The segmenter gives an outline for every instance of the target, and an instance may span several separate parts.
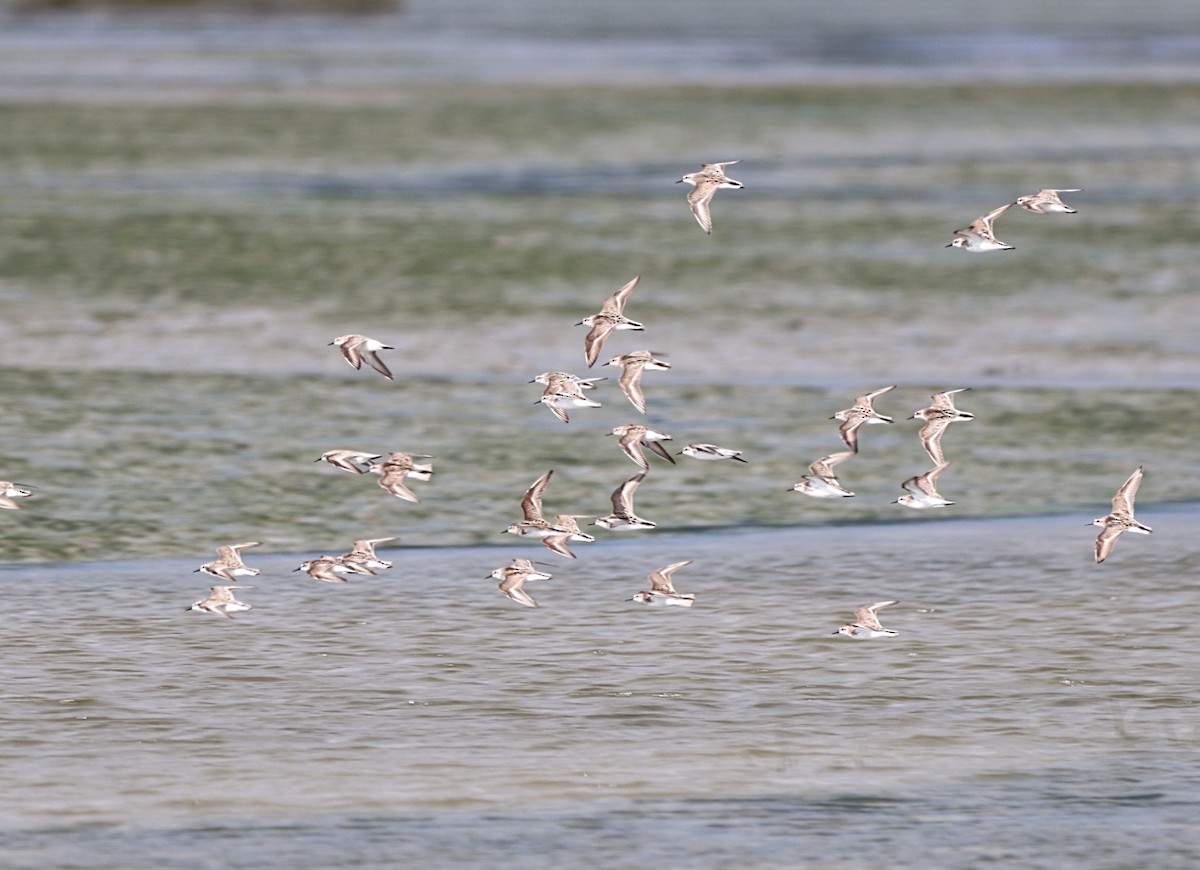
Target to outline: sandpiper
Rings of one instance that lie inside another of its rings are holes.
[[[877,613],[880,609],[898,604],[898,601],[893,600],[863,606],[856,609],[855,614],[855,622],[844,625],[832,634],[837,635],[843,635],[860,639],[899,635],[898,631],[884,628],[878,620]]]
[[[642,448],[647,447],[672,464],[676,464],[674,459],[661,442],[673,440],[670,435],[654,431],[643,425],[630,423],[615,427],[609,434],[619,436],[619,448],[643,470],[649,470],[649,463]]]
[[[582,531],[577,523],[578,519],[586,518],[586,515],[557,515],[550,525],[554,528],[555,532],[542,538],[542,542],[545,547],[558,554],[573,559],[577,556],[568,548],[568,543],[572,541],[583,542],[595,542],[595,537]]]
[[[390,569],[393,565],[392,561],[381,559],[376,553],[374,545],[397,540],[395,536],[376,539],[360,539],[353,542],[351,551],[337,558],[346,561],[355,561],[371,570],[380,569]]]
[[[679,593],[674,589],[671,577],[675,571],[693,563],[691,559],[671,564],[661,569],[652,572],[647,576],[651,585],[651,590],[638,592],[631,600],[646,604],[690,607],[694,603],[695,595],[690,593],[686,594]]]
[[[395,451],[387,454],[382,462],[374,461],[369,464],[368,471],[379,474],[379,486],[392,495],[403,500],[416,503],[420,502],[420,498],[407,487],[405,480],[410,477],[427,482],[434,473],[431,465],[417,463],[415,459],[429,459],[434,457],[423,454],[412,454]]]
[[[633,505],[634,493],[648,474],[645,470],[621,483],[612,493],[611,500],[613,511],[610,515],[596,519],[593,524],[611,530],[634,530],[656,528],[656,523],[636,516]]]
[[[328,555],[324,555],[314,559],[305,561],[292,572],[304,571],[310,578],[326,582],[343,583],[349,582],[343,575],[352,573],[357,574],[375,575],[375,571],[365,565],[355,561]]]
[[[1103,562],[1110,554],[1118,538],[1127,531],[1142,534],[1150,534],[1152,529],[1134,518],[1134,500],[1143,476],[1143,467],[1139,466],[1122,485],[1112,499],[1110,515],[1093,520],[1089,525],[1099,526],[1102,530],[1095,541],[1095,559],[1097,563]]]
[[[694,186],[687,196],[691,210],[697,221],[706,234],[712,234],[713,226],[710,211],[710,204],[717,190],[721,188],[742,189],[743,184],[726,176],[724,167],[739,164],[741,160],[703,164],[700,171],[684,175],[677,183],[687,182]]]
[[[946,500],[936,491],[936,482],[941,473],[949,466],[949,462],[938,465],[923,474],[912,477],[903,482],[902,486],[907,492],[894,502],[914,509],[926,509],[954,505],[953,501]]]
[[[525,492],[521,500],[521,507],[524,517],[523,521],[510,524],[504,533],[540,539],[563,534],[564,530],[558,528],[545,520],[542,505],[542,496],[553,474],[553,468],[537,479]]]
[[[193,572],[203,572],[231,582],[238,576],[258,576],[260,571],[245,565],[240,555],[240,550],[259,546],[261,542],[245,542],[235,544],[218,546],[216,550],[218,559],[202,565]]]
[[[626,317],[623,313],[628,298],[641,278],[636,275],[632,280],[618,290],[604,302],[599,313],[586,317],[575,325],[587,325],[592,327],[585,337],[585,360],[589,368],[594,365],[606,339],[615,330],[644,330],[643,325]]]
[[[360,475],[366,473],[370,464],[381,458],[381,455],[368,452],[344,449],[328,450],[313,462],[319,462],[324,461],[336,468]]]
[[[858,430],[865,424],[893,423],[893,418],[879,414],[873,409],[873,401],[880,396],[894,389],[896,385],[891,385],[857,397],[852,407],[836,412],[831,419],[843,421],[838,430],[845,444],[854,452],[858,452]]]
[[[1074,214],[1077,210],[1063,203],[1059,196],[1060,193],[1081,192],[1083,189],[1039,189],[1036,194],[1018,197],[1013,203],[1035,214],[1059,213]]]
[[[249,589],[254,588],[249,586],[235,586],[215,585],[210,588],[209,596],[194,603],[184,611],[200,611],[210,613],[232,619],[230,611],[236,612],[251,610],[253,605],[237,600],[232,590]]]
[[[551,378],[539,400],[534,404],[543,404],[560,420],[565,423],[569,423],[568,409],[587,407],[602,407],[601,403],[585,396],[583,392],[584,387],[578,379],[573,381],[565,378]]]
[[[920,419],[926,421],[919,433],[919,439],[933,462],[939,465],[946,464],[941,445],[941,439],[946,429],[952,422],[974,419],[974,414],[959,410],[954,405],[952,396],[965,391],[970,388],[960,388],[932,394],[930,407],[916,411],[909,419]]]
[[[809,465],[809,473],[794,484],[790,491],[796,491],[817,498],[840,498],[853,497],[855,493],[846,489],[839,481],[833,469],[837,465],[856,455],[854,451],[844,451],[819,458]]]
[[[672,367],[669,362],[656,358],[658,351],[639,350],[612,358],[605,365],[623,367],[619,383],[625,395],[639,412],[646,414],[646,404],[641,384],[642,373],[646,370],[668,370]]]
[[[538,607],[537,603],[522,587],[526,582],[552,579],[552,575],[537,570],[529,559],[514,559],[510,565],[495,569],[491,574],[491,578],[499,580],[498,589],[509,598],[528,607]]]
[[[334,338],[330,345],[339,347],[343,356],[349,364],[356,369],[360,369],[364,360],[371,367],[391,381],[394,376],[378,356],[377,352],[381,350],[389,350],[394,348],[375,339],[360,334],[349,334]]]
[[[1014,203],[1007,203],[978,218],[966,227],[953,231],[957,237],[944,247],[956,247],[972,253],[978,253],[1001,250],[1013,250],[1014,247],[997,239],[993,231],[993,222],[1011,208]]]
[[[748,463],[742,456],[742,451],[706,443],[694,443],[686,446],[679,454],[689,456],[696,459],[708,461],[716,461],[726,459],[730,459],[743,463]]]
[[[22,507],[13,499],[20,498],[26,498],[32,495],[32,489],[26,486],[8,481],[0,481],[0,509],[18,510]]]
[[[550,386],[553,381],[565,382],[584,390],[591,390],[596,388],[596,383],[609,378],[603,376],[588,378],[583,378],[568,372],[554,371],[542,372],[528,382]]]

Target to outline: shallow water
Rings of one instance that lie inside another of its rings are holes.
[[[1050,842],[1064,839],[1055,861],[1148,849],[1172,867],[1196,856],[1188,805],[1196,799],[1197,683],[1187,644],[1191,593],[1176,582],[1196,555],[1189,531],[1200,509],[1194,505],[1144,511],[1155,536],[1122,540],[1108,564],[1089,563],[1091,532],[1076,517],[684,534],[596,542],[575,562],[551,562],[554,579],[530,588],[543,606],[531,611],[506,601],[485,576],[514,553],[510,547],[389,550],[396,566],[387,575],[338,587],[294,579],[299,556],[246,556],[264,572],[241,596],[256,607],[231,621],[180,612],[200,587],[188,561],[134,561],[7,569],[27,594],[12,600],[0,639],[10,653],[3,758],[8,786],[1,805],[15,859],[31,867],[91,852],[93,866],[146,863],[199,850],[238,867],[266,861],[313,866],[345,858],[378,864],[403,852],[409,860],[478,863],[484,850],[516,848],[511,864],[534,867],[580,853],[606,865],[631,866],[646,859],[830,864],[845,849],[885,850],[904,866],[946,862],[969,841],[974,858],[1037,866]],[[677,587],[698,595],[691,610],[641,608],[627,600],[654,567],[685,557],[696,561],[675,575]],[[856,643],[830,634],[859,602],[901,598],[884,621],[902,633],[894,639]]]
[[[320,378],[9,370],[0,379],[7,393],[25,397],[9,436],[5,475],[38,490],[21,511],[6,512],[6,560],[42,562],[183,555],[199,560],[224,540],[260,540],[269,552],[343,551],[354,538],[399,535],[406,545],[429,547],[496,542],[507,524],[520,519],[520,495],[544,470],[556,470],[545,497],[546,513],[607,514],[613,489],[638,471],[609,434],[613,427],[640,418],[613,382],[593,391],[604,407],[575,411],[565,426],[536,402],[542,388],[519,378],[387,382],[373,373],[351,371],[330,347],[331,373]],[[700,462],[681,455],[674,466],[651,454],[652,472],[635,496],[639,514],[658,523],[656,533],[871,522],[937,525],[940,518],[894,505],[902,481],[931,467],[918,439],[919,421],[905,419],[943,385],[902,386],[878,399],[876,407],[897,422],[860,429],[860,454],[837,469],[855,499],[817,500],[789,491],[814,459],[844,449],[831,416],[873,384],[823,388],[723,384],[684,374],[690,358],[686,348],[672,356],[676,369],[647,373],[642,381],[651,411],[648,423],[673,436],[672,453],[693,442],[721,443],[744,451],[747,464]],[[1200,414],[1189,390],[1129,392],[978,386],[958,396],[958,405],[978,416],[948,429],[942,444],[952,465],[939,481],[942,494],[956,502],[952,515],[1103,514],[1116,487],[1140,464],[1149,470],[1139,499],[1145,504],[1195,501],[1200,485],[1192,439]],[[375,475],[355,476],[316,461],[324,451],[339,448],[433,454],[433,481],[412,483],[421,503],[402,502],[380,489]]]
[[[0,32],[0,296],[0,392],[6,397],[2,477],[33,485],[37,495],[0,518],[0,573],[8,587],[0,805],[4,866],[562,866],[584,855],[596,866],[889,866],[1195,866],[1198,855],[1193,590],[1200,480],[1194,201],[1200,189],[1194,66],[1178,33],[1196,10],[1163,2],[1119,9],[1078,40],[1070,5],[1013,5],[971,34],[922,8],[879,32],[814,12],[807,41],[783,44],[795,4],[764,3],[702,64],[666,4],[637,4],[618,22],[550,17],[534,0],[455,19],[465,4],[413,4],[411,17],[383,24],[142,20],[22,18]],[[566,427],[537,405],[536,372],[582,369],[582,318],[634,273],[643,277],[628,309],[647,331],[613,335],[602,358],[644,346],[668,353],[673,370],[645,375],[650,424],[675,437],[742,448],[749,464],[652,461],[636,507],[660,528],[579,545],[575,562],[502,534],[529,483],[552,467],[548,513],[606,514],[612,489],[637,470],[604,433],[638,416],[610,379]],[[966,386],[957,403],[977,416],[946,434],[945,511],[914,512],[892,504],[904,479],[929,467],[908,416],[935,390]],[[838,470],[856,498],[825,503],[788,490],[814,458],[841,448],[831,416],[862,392],[896,382],[876,406],[897,422],[863,429],[860,454]],[[1044,184],[1081,188],[1077,216],[1006,215],[999,226],[1018,251],[988,258],[944,250],[952,230],[995,204]],[[433,453],[436,473],[412,505],[313,459],[336,447]],[[183,612],[210,584],[193,568],[232,540],[264,542],[244,555],[261,572],[235,621]],[[392,572],[336,587],[291,572],[305,558],[393,534]],[[721,191],[711,239],[697,229],[673,180],[701,160],[740,158],[745,191]],[[1137,512],[1156,532],[1122,539],[1107,564],[1092,563],[1093,519],[1138,464],[1147,468]],[[390,340],[395,383],[347,367],[328,341],[353,330]],[[538,610],[504,600],[488,573],[517,555],[540,559],[556,579],[531,586]],[[675,585],[698,596],[692,610],[641,608],[628,600],[654,568],[689,558]],[[858,643],[831,635],[859,604],[893,598],[894,638]]]

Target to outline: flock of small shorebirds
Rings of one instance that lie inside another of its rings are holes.
[[[949,465],[940,442],[951,423],[973,419],[973,414],[955,407],[953,397],[969,387],[933,393],[930,406],[916,411],[909,418],[925,421],[918,438],[935,467],[900,484],[906,492],[893,502],[916,510],[954,505],[937,491],[937,479]],[[857,397],[853,405],[832,415],[847,450],[817,458],[791,490],[817,498],[845,498],[855,496],[836,478],[835,467],[858,454],[859,430],[864,425],[894,422],[874,409],[873,401],[895,388],[894,384]],[[636,515],[633,495],[651,470],[645,448],[674,465],[676,460],[662,444],[672,437],[635,422],[615,427],[609,434],[618,436],[618,446],[641,470],[618,486],[611,496],[613,512],[592,522],[607,530],[655,529],[656,524]],[[346,449],[329,450],[316,459],[353,474],[378,473],[380,486],[391,495],[410,502],[420,502],[406,480],[429,481],[434,473],[429,455],[394,452],[385,455]],[[530,485],[521,500],[523,519],[508,526],[506,533],[541,541],[552,552],[574,560],[569,544],[596,540],[577,524],[583,515],[558,514],[551,522],[543,515],[542,498],[554,472],[550,469]],[[957,231],[948,246],[975,253],[1015,249],[995,237],[993,223],[1015,205],[1035,214],[1076,213],[1058,195],[1081,189],[1043,189],[992,210]],[[235,598],[234,591],[253,587],[235,585],[238,577],[257,576],[260,571],[245,564],[240,552],[260,542],[245,542],[217,547],[218,558],[196,568],[228,583],[211,587],[209,595],[186,608],[228,618],[253,606]],[[344,583],[348,574],[374,575],[393,564],[377,555],[374,547],[397,538],[358,539],[347,554],[312,558],[295,569],[318,581]],[[1103,563],[1123,532],[1150,533],[1152,529],[1134,519],[1134,499],[1144,472],[1139,466],[1113,496],[1110,513],[1089,523],[1102,529],[1095,543],[1095,560]],[[584,357],[589,369],[596,364],[606,339],[616,330],[644,330],[643,325],[624,316],[625,305],[640,279],[636,276],[605,301],[599,312],[576,323],[591,327],[584,340]],[[602,406],[585,394],[605,377],[584,378],[563,371],[547,371],[529,381],[545,386],[539,403],[566,424],[571,410]],[[693,216],[707,235],[714,230],[709,207],[718,188],[742,188],[743,184],[725,175],[725,168],[741,161],[710,163],[678,180],[693,185],[687,197]],[[637,350],[614,357],[604,364],[622,369],[618,384],[636,410],[646,415],[646,402],[641,383],[643,372],[670,369],[658,351]],[[517,558],[490,573],[506,597],[529,608],[539,606],[524,588],[527,582],[552,579],[528,558]],[[675,590],[672,580],[674,573],[692,563],[687,559],[649,573],[650,589],[637,592],[630,601],[651,605],[691,607],[696,595]],[[390,381],[393,375],[378,353],[395,348],[362,334],[337,336],[331,343],[356,370],[366,364]],[[900,632],[881,626],[877,611],[900,602],[886,601],[858,607],[853,620],[833,633],[856,638],[895,636]],[[703,443],[688,444],[679,454],[701,460],[746,462],[739,450]],[[30,487],[0,480],[0,508],[18,509],[17,499],[32,495]]]

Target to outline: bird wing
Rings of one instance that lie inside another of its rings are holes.
[[[1012,207],[1013,203],[1007,203],[973,220],[966,228],[954,231],[959,235],[974,235],[982,239],[990,241],[996,241],[992,225],[994,221]]]
[[[379,485],[392,495],[410,502],[419,503],[419,497],[404,484],[405,474],[402,470],[393,470],[381,475]]]
[[[924,481],[924,485],[925,491],[932,495],[937,495],[936,490],[937,480],[945,469],[949,466],[950,462],[945,462],[937,465],[932,469],[919,476],[919,479]]]
[[[934,393],[931,397],[931,408],[939,410],[957,410],[953,403],[952,396],[965,391],[970,388],[961,388],[957,389]]]
[[[941,445],[941,439],[952,420],[948,419],[937,419],[927,422],[919,432],[919,440],[933,462],[939,466],[944,464],[945,460]]]
[[[641,437],[643,433],[639,427],[628,431],[620,437],[619,442],[620,449],[644,471],[648,471],[649,464],[642,449]]]
[[[645,362],[626,363],[620,376],[619,383],[624,393],[636,409],[641,413],[646,414],[646,405],[643,391],[641,387],[641,380],[644,369]]]
[[[634,494],[648,472],[644,471],[626,480],[613,491],[611,499],[614,514],[621,516],[634,516],[633,502]]]
[[[650,573],[648,577],[653,592],[676,594],[671,578],[676,570],[691,564],[693,560],[686,560],[681,562],[674,563],[663,568]]]
[[[859,407],[871,409],[873,401],[880,396],[894,389],[896,385],[891,385],[855,398],[855,407]]]
[[[1134,509],[1134,500],[1143,476],[1143,467],[1139,466],[1135,471],[1122,485],[1112,499],[1112,514],[1127,514],[1132,516]]]
[[[898,601],[893,600],[863,606],[856,609],[855,616],[858,624],[864,627],[876,630],[884,630],[878,619],[877,611],[883,608],[897,604]]]
[[[498,586],[501,592],[511,599],[529,607],[538,607],[536,601],[527,593],[522,588],[525,578],[523,573],[513,571],[508,573]]]
[[[552,468],[536,480],[526,491],[521,501],[521,506],[526,522],[544,522],[542,503],[542,495],[553,473]]]
[[[550,393],[544,393],[541,402],[561,421],[565,423],[569,423],[569,417],[566,411],[546,399],[552,399],[556,394]]]
[[[1114,546],[1116,541],[1126,530],[1124,526],[1114,525],[1105,527],[1098,536],[1095,543],[1095,559],[1097,563],[1103,562],[1110,554]]]
[[[648,447],[658,455],[670,462],[672,465],[677,464],[670,452],[658,441],[644,441],[643,444]]]
[[[716,192],[719,181],[705,179],[697,182],[693,189],[688,193],[687,198],[693,214],[699,224],[706,234],[712,234],[713,226],[710,211],[710,204]]]
[[[636,276],[619,289],[610,297],[605,301],[601,309],[601,313],[615,315],[623,315],[624,308],[629,296],[635,288],[640,280],[640,276]]]
[[[372,368],[390,380],[394,380],[391,372],[384,362],[379,357],[375,351],[370,351],[362,354],[362,357]]]
[[[844,442],[850,449],[852,453],[857,453],[858,449],[858,431],[865,422],[865,418],[860,416],[847,418],[839,427],[839,432]]]
[[[357,370],[361,368],[362,362],[362,357],[359,348],[359,343],[355,342],[348,342],[341,345],[340,349],[345,360]]]
[[[854,451],[845,451],[821,457],[808,466],[810,474],[823,479],[832,481],[837,479],[833,470],[835,466],[856,455]]]
[[[577,558],[575,554],[569,549],[568,544],[571,535],[568,533],[552,535],[542,538],[542,542],[546,548],[560,555],[573,559]]]
[[[585,337],[585,360],[589,368],[594,365],[600,353],[604,342],[615,328],[615,324],[609,320],[603,319],[594,324]]]

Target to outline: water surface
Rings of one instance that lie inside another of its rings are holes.
[[[1076,4],[1011,4],[969,27],[927,5],[903,15],[870,5],[852,20],[773,1],[740,12],[718,46],[673,4],[622,4],[622,16],[564,18],[533,1],[497,6],[413,3],[409,18],[370,22],[59,18],[13,19],[0,35],[0,382],[6,422],[0,476],[35,486],[37,496],[0,518],[0,574],[8,583],[0,808],[5,866],[562,866],[581,857],[608,866],[894,866],[1193,866],[1198,862],[1193,570],[1198,509],[1195,202],[1200,171],[1189,4],[1110,8],[1080,37]],[[676,438],[742,448],[750,463],[654,462],[636,505],[659,529],[580,545],[575,562],[502,534],[525,487],[551,467],[548,513],[607,514],[611,490],[636,470],[604,433],[638,417],[610,379],[566,427],[536,404],[538,371],[582,369],[582,318],[635,273],[643,276],[628,311],[647,331],[614,335],[601,358],[646,346],[670,355],[672,371],[645,375],[650,424]],[[929,467],[909,417],[936,390],[957,388],[975,418],[945,435],[947,510],[916,513],[892,504],[904,479]],[[838,470],[856,498],[823,503],[788,490],[815,457],[841,449],[831,415],[864,391],[897,383],[877,405],[897,422],[863,429],[860,454]],[[942,247],[972,217],[1041,186],[1082,187],[1076,216],[1005,215],[998,226],[1017,251],[973,258]],[[231,621],[183,611],[210,583],[193,571],[220,543],[255,539],[253,610]],[[435,475],[412,505],[313,459],[335,447],[434,454]],[[394,536],[391,573],[341,586],[314,583],[291,569],[360,537]],[[1155,533],[1124,538],[1104,566],[1092,562],[1093,519],[1136,466],[1147,468],[1137,513]],[[673,180],[707,159],[736,159],[745,190],[720,192],[711,239],[697,229]],[[543,560],[556,578],[530,588],[542,607],[526,610],[501,597],[488,573],[518,555]],[[676,585],[698,596],[694,609],[656,611],[629,602],[652,569],[689,558]],[[349,369],[328,341],[350,331],[387,339],[396,382]],[[892,598],[895,638],[857,644],[831,634],[860,604]]]

